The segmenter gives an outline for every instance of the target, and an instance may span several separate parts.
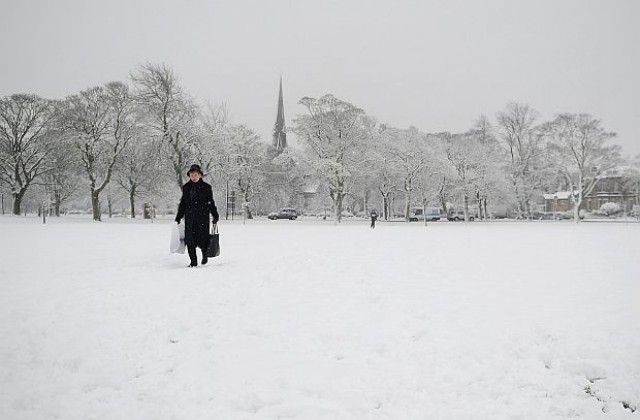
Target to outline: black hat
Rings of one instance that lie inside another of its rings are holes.
[[[203,176],[203,173],[199,165],[195,164],[192,164],[190,168],[187,173],[187,175],[188,177],[190,173],[195,171],[200,173],[201,176]]]

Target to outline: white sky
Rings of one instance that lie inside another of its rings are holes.
[[[64,0],[0,0],[0,96],[29,91],[50,98],[60,98],[112,80],[125,80],[133,69],[146,62],[167,63],[178,73],[185,88],[202,102],[227,102],[235,123],[245,123],[269,142],[276,114],[278,80],[283,75],[286,123],[305,110],[296,103],[304,96],[318,97],[329,92],[360,107],[383,122],[399,127],[415,126],[427,132],[468,130],[480,113],[492,118],[510,101],[525,102],[540,112],[542,119],[552,119],[557,112],[587,112],[602,120],[604,128],[618,133],[617,142],[627,154],[640,154],[640,1],[630,0],[482,0],[435,1],[431,0],[315,0],[240,0],[226,1],[116,0],[102,1]]]

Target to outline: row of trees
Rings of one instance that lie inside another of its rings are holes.
[[[576,215],[584,197],[593,189],[600,176],[622,163],[619,147],[609,143],[615,134],[605,130],[597,119],[585,114],[561,114],[551,121],[540,121],[536,112],[526,105],[513,103],[497,114],[495,124],[482,115],[466,133],[424,133],[415,128],[401,129],[382,124],[356,106],[330,95],[300,100],[306,111],[293,120],[292,128],[301,146],[279,152],[267,145],[248,127],[231,123],[225,105],[202,107],[183,90],[174,72],[165,65],[148,64],[133,71],[129,83],[115,82],[89,89],[60,100],[47,100],[34,95],[13,95],[0,99],[0,183],[12,196],[12,212],[19,215],[24,198],[29,195],[50,207],[57,216],[64,204],[80,198],[82,190],[88,195],[94,220],[101,220],[104,195],[111,215],[115,203],[126,199],[131,217],[135,217],[137,200],[164,201],[174,207],[189,164],[199,162],[211,180],[218,196],[237,195],[246,218],[284,206],[306,206],[317,210],[329,204],[339,222],[345,209],[356,211],[381,206],[385,219],[392,213],[392,201],[399,196],[404,202],[404,215],[408,219],[411,206],[438,203],[445,210],[449,202],[461,203],[467,216],[472,202],[479,217],[486,217],[490,205],[503,202],[516,208],[521,215],[527,216],[540,193],[563,186],[574,193]]]
[[[135,204],[137,199],[144,197],[175,197],[185,179],[185,168],[192,162],[202,162],[204,168],[216,168],[225,178],[232,179],[241,171],[237,163],[245,157],[242,148],[259,146],[258,137],[245,127],[229,125],[225,106],[201,108],[181,87],[173,71],[168,66],[148,64],[132,74],[130,84],[115,82],[85,90],[61,100],[47,100],[34,95],[17,94],[0,99],[0,180],[11,192],[13,214],[20,214],[23,199],[31,189],[49,201],[57,215],[64,202],[76,197],[83,186],[88,190],[94,220],[101,220],[103,193],[109,191],[107,199],[111,213],[111,199],[118,189],[128,197],[132,218],[136,215]]]
[[[308,113],[295,119],[294,129],[304,146],[306,157],[310,159],[314,172],[326,181],[338,220],[346,197],[355,195],[366,201],[369,191],[377,191],[381,197],[385,218],[390,213],[389,198],[396,191],[404,196],[404,216],[408,220],[411,206],[420,203],[424,206],[437,200],[445,212],[449,201],[461,203],[467,219],[472,201],[480,218],[487,217],[489,203],[504,203],[515,208],[522,217],[530,217],[533,205],[543,192],[565,188],[573,193],[575,219],[579,221],[578,213],[585,197],[605,174],[623,164],[619,146],[611,144],[614,133],[606,131],[598,120],[587,114],[560,114],[552,121],[540,121],[537,112],[526,105],[513,103],[497,114],[495,127],[485,116],[480,116],[471,129],[463,133],[422,133],[414,127],[399,129],[380,124],[353,105],[328,95],[318,99],[304,98],[300,103],[306,106]],[[640,167],[636,163],[635,182]]]

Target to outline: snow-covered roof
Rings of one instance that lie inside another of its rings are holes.
[[[561,199],[569,199],[571,196],[571,192],[567,191],[561,191],[551,194],[543,194],[544,198],[548,200]]]
[[[623,177],[630,174],[636,174],[640,172],[640,168],[634,165],[619,165],[621,166],[607,170],[597,178],[610,178]]]

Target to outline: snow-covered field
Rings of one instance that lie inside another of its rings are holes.
[[[372,231],[366,222],[276,221],[220,222],[222,255],[203,267],[187,269],[188,256],[168,254],[171,221],[61,219],[50,218],[44,226],[39,218],[0,217],[0,419],[346,419],[640,419],[640,223],[496,222],[408,224],[381,223]]]

